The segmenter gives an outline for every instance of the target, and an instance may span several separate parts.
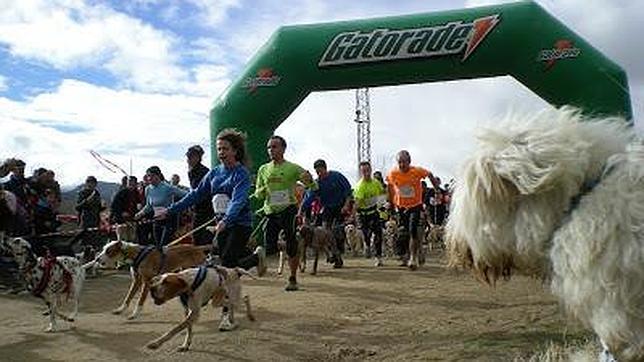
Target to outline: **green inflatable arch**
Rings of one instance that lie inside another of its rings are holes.
[[[255,168],[266,159],[265,143],[270,135],[311,92],[317,91],[405,84],[510,75],[546,101],[556,106],[571,104],[591,114],[619,114],[631,120],[632,114],[626,74],[621,68],[532,1],[442,12],[340,22],[280,27],[251,60],[243,72],[217,100],[210,114],[213,163],[217,163],[215,137],[222,128],[235,127],[248,132],[248,149]]]

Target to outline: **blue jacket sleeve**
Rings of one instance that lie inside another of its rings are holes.
[[[231,199],[222,221],[227,224],[232,220],[237,219],[242,209],[247,206],[249,201],[248,197],[251,185],[250,181],[250,177],[247,171],[241,172],[236,176],[237,179],[233,187]]]
[[[342,186],[342,193],[344,196],[345,200],[351,196],[352,196],[352,191],[351,186],[349,182],[343,174],[339,173],[338,173],[340,181],[340,185]]]
[[[210,194],[211,185],[211,180],[213,176],[213,170],[210,170],[203,178],[196,189],[192,189],[184,195],[182,199],[172,204],[168,208],[168,214],[176,214],[192,206]]]

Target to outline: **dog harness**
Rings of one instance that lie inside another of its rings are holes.
[[[199,268],[196,276],[190,288],[190,291],[180,294],[180,300],[182,305],[186,308],[188,307],[188,299],[191,294],[201,286],[206,277],[208,268],[202,264]]]
[[[41,297],[43,293],[49,284],[50,278],[51,280],[51,275],[54,265],[58,264],[62,268],[63,272],[63,282],[65,286],[63,290],[63,294],[67,294],[68,297],[71,289],[72,278],[70,273],[58,263],[56,257],[49,254],[43,259],[42,269],[43,267],[43,273],[42,277],[40,281],[31,291],[32,294],[37,297]]]
[[[161,259],[158,272],[160,273],[163,269],[165,265],[166,258],[166,254],[163,248],[158,248],[155,246],[147,246],[139,251],[132,264],[132,269],[137,270],[139,266],[142,262],[153,250],[158,249],[161,254]]]

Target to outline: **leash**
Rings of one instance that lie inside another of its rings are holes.
[[[42,238],[54,236],[70,236],[75,235],[81,232],[102,231],[100,232],[107,233],[116,230],[117,228],[125,226],[138,225],[153,223],[156,220],[144,220],[140,221],[137,221],[119,224],[111,224],[108,226],[102,226],[87,228],[81,228],[63,231],[54,232],[42,234],[35,234],[33,235],[29,234],[18,236],[17,237],[29,239],[32,238]]]
[[[204,228],[210,224],[211,223],[217,220],[218,216],[214,216],[214,217],[195,228],[185,234],[174,240],[166,245],[164,246],[168,247],[172,246],[176,244],[180,241],[187,237]],[[216,236],[218,234],[215,234],[215,238]]]
[[[209,220],[176,239],[165,245],[167,247],[173,246],[185,238],[206,227],[210,224],[218,219],[217,215]],[[264,226],[267,223],[268,219],[266,216],[262,217],[262,218],[249,237],[249,240],[253,239]],[[213,239],[216,239],[219,233],[216,232]]]

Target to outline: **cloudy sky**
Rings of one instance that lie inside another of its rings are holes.
[[[209,148],[208,114],[213,101],[242,71],[246,62],[279,26],[444,10],[500,3],[502,0],[395,0],[276,0],[0,0],[0,158],[19,157],[27,162],[27,173],[40,166],[53,169],[64,186],[76,185],[90,173],[105,181],[118,181],[121,175],[104,167],[91,156],[90,149],[129,171],[131,163],[134,174],[140,176],[149,165],[158,164],[167,176],[175,172],[187,179],[184,152],[189,145],[197,143]],[[372,157],[375,167],[388,169],[393,165],[395,152],[403,147],[410,150],[415,164],[423,165],[445,179],[453,175],[458,164],[472,147],[474,129],[504,114],[509,110],[530,111],[549,106],[513,79],[501,78],[371,89]],[[644,114],[644,48],[639,38],[644,32],[644,0],[539,0],[539,4],[627,70],[636,124]],[[288,158],[310,168],[316,158],[325,157],[331,168],[342,171],[351,178],[355,178],[355,156],[354,91],[348,90],[311,94],[276,132],[289,140]]]

